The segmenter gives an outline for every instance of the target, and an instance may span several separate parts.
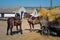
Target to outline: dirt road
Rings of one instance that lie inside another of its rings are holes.
[[[49,36],[45,35],[47,36],[41,35],[42,34],[35,32],[37,31],[31,32],[28,30],[25,29],[29,29],[29,26],[26,20],[23,19],[22,22],[23,20],[22,24],[23,32],[22,36],[20,33],[12,35],[13,36],[9,35],[7,37],[6,32],[6,30],[7,26],[6,21],[0,21],[0,40],[60,40],[60,37],[53,36]],[[39,25],[35,25],[35,29],[40,29],[40,25],[38,24]],[[13,31],[16,31],[16,28],[14,26]]]

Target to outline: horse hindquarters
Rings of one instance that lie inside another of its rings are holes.
[[[8,21],[10,21],[10,33],[12,36],[12,29],[14,25],[14,19],[12,18]]]

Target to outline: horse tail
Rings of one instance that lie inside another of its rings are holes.
[[[9,22],[10,18],[8,18],[7,21],[7,26],[10,26],[10,20]]]
[[[8,36],[9,27],[10,29],[10,24],[9,19],[11,18],[8,18],[7,21],[7,34]]]

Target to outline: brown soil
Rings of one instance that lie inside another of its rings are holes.
[[[23,32],[22,36],[20,33],[12,35],[13,36],[9,35],[6,35],[6,31],[7,27],[6,21],[0,21],[0,40],[60,40],[60,37],[53,36],[41,35],[41,34],[36,32],[38,30],[33,31],[35,32],[29,32],[31,31],[25,29],[29,29],[29,26],[26,20],[23,19],[22,22],[22,26]],[[36,26],[35,24],[35,29],[40,29],[40,25],[38,23]],[[16,31],[16,28],[14,26],[13,31]]]

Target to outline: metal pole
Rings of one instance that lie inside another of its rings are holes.
[[[41,9],[41,4],[40,6],[40,11]]]
[[[50,5],[52,10],[52,0],[50,0]]]

